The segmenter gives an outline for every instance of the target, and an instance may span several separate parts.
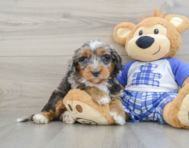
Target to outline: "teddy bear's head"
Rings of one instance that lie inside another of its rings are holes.
[[[116,42],[120,44],[125,45],[125,50],[127,51],[128,55],[132,57],[134,59],[142,61],[150,61],[157,60],[157,59],[170,57],[171,58],[176,54],[180,47],[182,43],[180,33],[184,32],[185,31],[189,28],[189,21],[186,17],[177,15],[168,15],[164,18],[164,13],[160,15],[159,11],[155,10],[154,13],[153,17],[143,18],[143,21],[142,21],[137,25],[131,23],[125,22],[122,23],[117,25],[114,30],[113,36]]]

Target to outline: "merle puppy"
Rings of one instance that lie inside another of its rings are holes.
[[[123,125],[125,122],[125,113],[122,106],[122,102],[119,100],[122,94],[120,85],[117,80],[117,76],[122,68],[122,62],[121,58],[113,48],[106,44],[98,40],[93,40],[84,44],[83,46],[76,50],[74,55],[71,60],[69,64],[67,73],[57,88],[53,92],[49,100],[40,113],[33,115],[28,118],[20,118],[16,120],[19,122],[23,122],[29,120],[34,120],[35,123],[48,123],[53,120],[61,120],[67,123],[73,123],[74,119],[70,116],[64,105],[62,100],[67,93],[71,89],[82,89],[86,90],[86,92],[90,94],[94,101],[101,105],[104,104],[110,103],[110,113],[113,118],[117,124]]]

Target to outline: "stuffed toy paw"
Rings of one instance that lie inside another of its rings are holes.
[[[70,90],[63,100],[63,102],[67,109],[69,113],[69,116],[73,117],[74,120],[83,124],[93,124],[98,125],[96,124],[105,125],[114,124],[115,122],[113,118],[111,117],[110,112],[109,104],[103,105],[99,105],[98,103],[94,102],[91,96],[84,91],[82,90],[76,89],[72,89],[74,90]]]

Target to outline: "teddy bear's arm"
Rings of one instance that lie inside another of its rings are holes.
[[[91,96],[93,100],[99,104],[107,104],[111,101],[109,95],[105,92],[104,91],[99,89],[100,88],[94,87],[90,87],[86,89],[86,92]]]
[[[188,84],[189,84],[189,75],[185,80],[182,85],[182,88]]]

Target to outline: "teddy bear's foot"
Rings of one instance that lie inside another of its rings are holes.
[[[71,116],[69,111],[65,111],[67,112],[64,112],[62,120],[64,123],[68,123],[71,124],[75,123],[75,119]]]
[[[77,89],[73,89],[68,92],[68,94],[64,97],[63,101],[69,113],[76,121],[81,123],[84,124],[91,124],[96,125],[100,124],[102,125],[113,124],[115,123],[114,119],[110,116],[109,112],[110,112],[108,103],[107,105],[99,105],[99,104],[94,102],[92,98],[89,94],[82,90]]]
[[[183,125],[189,126],[189,93],[188,93],[183,100],[179,111],[178,114],[178,118]]]

